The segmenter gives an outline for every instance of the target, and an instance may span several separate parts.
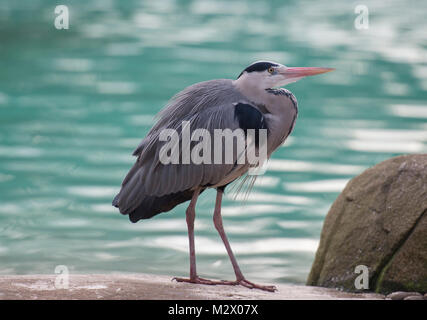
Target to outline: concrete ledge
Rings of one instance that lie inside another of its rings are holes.
[[[196,285],[171,281],[171,277],[145,274],[92,274],[90,275],[70,275],[68,289],[55,289],[55,275],[20,275],[0,276],[0,300],[15,299],[47,300],[58,299],[88,299],[139,300],[143,299],[176,300],[246,299],[250,300],[257,299],[286,300],[290,299],[307,300],[320,299],[324,300],[339,299],[384,299],[383,295],[368,293],[357,294],[340,292],[334,289],[295,285],[277,284],[278,291],[274,293],[253,290],[239,286],[216,286]]]

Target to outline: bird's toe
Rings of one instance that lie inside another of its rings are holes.
[[[259,285],[245,279],[241,279],[243,280],[239,280],[238,283],[243,286],[252,289],[258,289],[266,291],[273,292],[277,291],[277,288],[274,286],[263,285]]]

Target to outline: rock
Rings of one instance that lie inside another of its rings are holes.
[[[349,293],[327,288],[317,288],[300,285],[276,284],[278,291],[270,292],[246,288],[242,286],[216,286],[198,285],[171,281],[171,277],[165,276],[142,274],[70,274],[68,288],[56,289],[55,284],[56,275],[0,275],[0,300],[16,299],[21,300],[51,300],[74,299],[90,300],[94,299],[119,300],[203,300],[217,299],[222,300],[263,300],[268,299],[281,300],[300,300],[371,299],[384,299],[383,295],[368,293]]]
[[[414,296],[409,296],[404,298],[403,300],[424,300],[422,295],[412,295]]]
[[[402,300],[408,297],[413,296],[418,296],[422,298],[422,296],[420,293],[416,292],[409,292],[397,291],[399,292],[394,292],[386,296],[386,299],[397,300]]]
[[[325,220],[317,253],[307,281],[308,285],[340,288],[349,291],[359,291],[355,287],[355,279],[360,275],[355,273],[356,266],[363,265],[367,267],[369,272],[369,290],[387,294],[397,290],[427,292],[427,154],[422,155],[409,155],[392,158],[376,165],[351,180],[333,204]]]

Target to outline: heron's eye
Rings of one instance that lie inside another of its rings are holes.
[[[274,73],[274,68],[270,67],[268,70],[269,73],[272,74]]]

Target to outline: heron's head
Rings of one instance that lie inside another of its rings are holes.
[[[241,72],[237,80],[240,85],[251,87],[255,86],[263,89],[267,89],[276,87],[280,87],[299,80],[307,76],[311,76],[332,71],[335,69],[331,68],[307,67],[288,67],[281,64],[269,61],[258,61],[253,63]]]

